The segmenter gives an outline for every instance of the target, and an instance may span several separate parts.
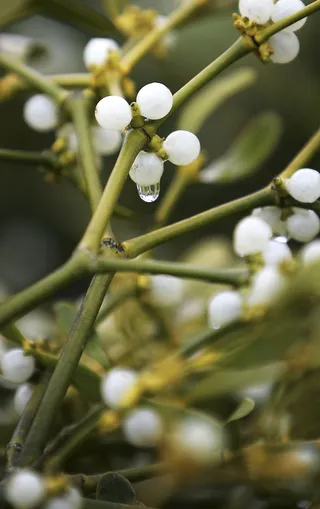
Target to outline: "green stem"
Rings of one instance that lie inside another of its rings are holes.
[[[70,333],[51,378],[44,397],[34,420],[27,439],[25,447],[25,457],[28,464],[38,458],[42,452],[50,433],[50,429],[55,417],[57,410],[61,404],[79,362],[89,336],[106,292],[112,279],[113,275],[106,276],[96,276],[92,281]]]
[[[140,254],[177,237],[182,234],[187,233],[211,223],[237,213],[250,211],[252,208],[273,204],[275,200],[275,194],[268,188],[266,188],[246,196],[216,207],[186,219],[142,236],[132,239],[123,243],[126,253],[130,258],[134,258]]]
[[[105,404],[98,404],[80,421],[62,429],[55,439],[49,444],[39,462],[36,463],[37,468],[44,464],[46,472],[50,472],[57,471],[61,465],[88,436],[96,428],[102,413],[105,409]]]
[[[193,279],[216,283],[222,283],[234,285],[240,285],[246,282],[248,275],[248,271],[244,269],[215,269],[199,266],[195,266],[184,263],[156,261],[157,260],[131,260],[133,261],[98,257],[95,266],[95,271],[99,272],[107,270],[114,272],[136,272],[144,274],[165,274],[188,279]]]
[[[86,185],[90,204],[93,212],[96,210],[102,194],[102,190],[99,175],[99,171],[97,167],[97,159],[93,145],[91,125],[89,120],[90,114],[91,101],[90,101],[82,95],[75,94],[70,101],[70,110],[79,144],[79,149],[80,161],[84,178]]]
[[[68,95],[68,92],[61,88],[53,81],[45,76],[44,76],[18,60],[16,60],[9,56],[1,52],[0,57],[0,65],[10,71],[15,73],[32,86],[46,94],[59,104],[60,104],[65,100]]]
[[[293,159],[285,169],[280,175],[281,178],[288,178],[299,169],[303,168],[306,163],[320,150],[320,130],[319,128],[312,137],[304,146],[300,151]]]
[[[147,141],[145,134],[138,130],[130,130],[126,132],[121,150],[113,170],[109,178],[98,206],[80,243],[79,249],[89,250],[95,253],[98,251],[102,237],[110,219],[127,176],[136,156],[146,143]]]
[[[83,263],[84,257],[79,254],[70,259],[67,263],[45,278],[24,290],[9,298],[0,305],[0,328],[12,321],[15,320],[32,309],[41,302],[43,302],[50,298],[53,294],[71,282],[83,276],[86,272],[86,267]]]
[[[71,88],[85,88],[90,87],[92,78],[90,73],[72,73],[70,74],[59,74],[49,75],[48,77],[58,85],[62,87]]]
[[[153,464],[140,467],[117,471],[115,472],[121,475],[133,483],[138,482],[149,479],[155,476],[164,471],[164,465],[160,464]],[[106,472],[101,474],[96,475],[88,476],[82,474],[73,476],[70,476],[70,480],[73,485],[78,486],[87,494],[94,492],[97,486],[100,481],[106,474]]]
[[[180,24],[187,18],[197,9],[207,3],[207,0],[192,0],[182,5],[182,7],[173,12],[167,19],[167,23],[161,27],[154,29],[136,44],[123,58],[121,64],[122,67],[126,73],[130,73],[132,69],[154,46],[166,33]]]
[[[7,457],[7,465],[6,469],[8,472],[18,465],[20,455],[23,450],[26,438],[42,399],[46,389],[51,374],[50,370],[43,375],[42,379],[34,389],[32,396],[25,409],[19,421],[11,439],[7,447],[6,455]]]
[[[44,152],[31,152],[20,150],[0,149],[0,160],[7,162],[20,162],[24,164],[36,165],[40,165],[47,166],[54,169],[57,169],[58,163],[56,157],[52,153],[48,151]]]
[[[101,309],[96,321],[96,325],[100,324],[112,311],[126,300],[130,298],[138,295],[141,291],[136,283],[122,287],[117,291],[108,295],[108,299],[107,303],[105,307]]]
[[[152,132],[158,128],[169,116],[180,107],[193,95],[197,92],[210,81],[233,63],[255,49],[256,49],[256,46],[251,38],[247,36],[242,36],[220,56],[206,67],[199,73],[175,93],[173,97],[173,107],[167,116],[159,120],[150,122],[145,128],[149,132],[150,127]]]
[[[259,44],[266,42],[271,36],[279,32],[285,28],[302,19],[314,13],[320,9],[320,0],[316,0],[307,6],[299,11],[271,25],[262,30],[258,31],[255,37],[256,42]]]

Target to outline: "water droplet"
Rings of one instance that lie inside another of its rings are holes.
[[[154,202],[159,197],[160,191],[160,182],[158,183],[153,185],[147,186],[141,186],[137,184],[137,188],[140,198],[144,201],[150,203]]]

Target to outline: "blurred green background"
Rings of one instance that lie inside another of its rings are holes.
[[[200,139],[209,161],[223,154],[234,138],[254,114],[266,111],[277,111],[283,119],[283,134],[276,150],[264,165],[252,176],[232,185],[200,184],[191,186],[176,206],[172,221],[178,220],[254,190],[263,185],[281,170],[319,126],[320,110],[320,51],[319,34],[320,12],[310,18],[299,34],[301,49],[298,58],[288,65],[263,64],[251,54],[233,67],[249,66],[258,70],[258,79],[255,84],[231,99],[216,111],[200,131]],[[74,248],[89,220],[89,207],[81,195],[68,183],[48,185],[43,180],[43,175],[35,169],[21,165],[0,162],[0,282],[13,293],[42,277],[64,261]],[[231,13],[237,9],[231,6],[201,17],[177,30],[176,42],[165,61],[156,60],[153,56],[146,57],[135,69],[132,76],[138,88],[149,82],[162,81],[174,92],[227,48],[238,36],[232,24]],[[88,29],[80,28],[39,15],[33,15],[12,25],[3,27],[2,33],[22,34],[33,38],[45,47],[45,53],[32,61],[34,67],[44,73],[84,72],[82,53],[87,40],[97,33]],[[30,93],[22,92],[13,99],[0,103],[0,116],[2,123],[0,134],[0,147],[39,150],[50,147],[55,135],[41,135],[29,129],[21,118],[23,105]],[[114,229],[120,241],[143,232],[157,206],[157,202],[149,205],[141,201],[132,182],[128,181],[121,196],[121,203],[141,213],[143,218],[137,224],[114,220]],[[232,218],[180,238],[159,248],[155,255],[172,259],[197,242],[200,237],[229,234],[236,220]],[[156,9],[163,14],[168,14],[179,2],[171,0],[144,0],[135,4]],[[23,9],[23,1],[2,1],[0,11],[4,20],[10,9]],[[163,194],[176,168],[168,163],[161,184]],[[102,177],[105,182],[112,168],[115,158],[105,158]],[[161,129],[162,137],[175,128],[176,117],[172,117]],[[103,13],[103,5],[98,0],[86,2],[92,8]],[[67,292],[74,296],[85,287],[83,282]],[[319,156],[313,162],[313,168],[320,168]],[[122,42],[116,33],[107,34]]]

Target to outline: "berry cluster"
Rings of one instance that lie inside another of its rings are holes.
[[[239,0],[239,10],[241,15],[255,22],[260,25],[266,24],[271,20],[277,22],[301,10],[305,7],[304,3],[300,0],[278,0],[275,4],[273,0]],[[290,62],[298,55],[300,47],[298,38],[294,32],[298,31],[305,23],[307,18],[305,18],[291,25],[274,35],[270,37],[268,42],[274,53],[269,57],[275,63],[284,64]]]
[[[302,263],[306,264],[320,259],[320,241],[316,240],[310,243],[318,234],[320,230],[320,220],[316,213],[312,210],[293,207],[288,210],[287,218],[283,220],[281,208],[269,206],[253,210],[252,214],[239,222],[234,231],[233,244],[235,253],[242,257],[251,257],[260,254],[263,267],[254,274],[250,287],[243,293],[236,291],[224,291],[213,296],[208,305],[208,314],[210,326],[216,328],[241,318],[245,310],[253,306],[268,305],[284,286],[285,282],[285,275],[282,269],[292,261],[292,253],[287,244],[288,238],[299,242],[308,243],[302,250],[300,256]],[[300,169],[290,178],[285,181],[286,190],[294,199],[303,203],[313,203],[320,197],[320,174],[314,169]],[[273,235],[277,236],[272,239]]]

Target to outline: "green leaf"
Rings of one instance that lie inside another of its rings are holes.
[[[226,421],[226,423],[242,419],[248,415],[253,411],[255,404],[254,400],[250,398],[244,398],[234,412],[232,412],[232,413]]]
[[[211,83],[195,95],[184,108],[178,119],[178,129],[188,130],[194,133],[198,133],[204,123],[220,105],[235,94],[240,92],[255,82],[257,75],[256,71],[250,68],[243,68],[236,70],[224,77],[219,78]]]
[[[222,156],[211,163],[208,167],[201,171],[199,178],[201,182],[206,183],[220,182],[221,183],[230,183],[248,176],[258,169],[271,154],[274,150],[280,138],[282,131],[282,122],[281,118],[278,114],[271,112],[265,112],[254,117],[234,141],[228,151]]]
[[[190,390],[187,396],[187,402],[200,401],[245,388],[254,385],[264,383],[271,383],[280,375],[282,368],[282,363],[275,363],[259,368],[238,370],[222,370],[216,369],[202,380],[198,382],[194,388]]]
[[[68,335],[75,320],[77,315],[77,309],[74,305],[67,302],[60,302],[54,305],[54,309],[56,316],[56,321],[59,327],[65,335]],[[85,353],[97,362],[107,370],[110,366],[106,354],[104,350],[101,346],[99,338],[95,332],[93,331],[88,341],[85,349]]]

